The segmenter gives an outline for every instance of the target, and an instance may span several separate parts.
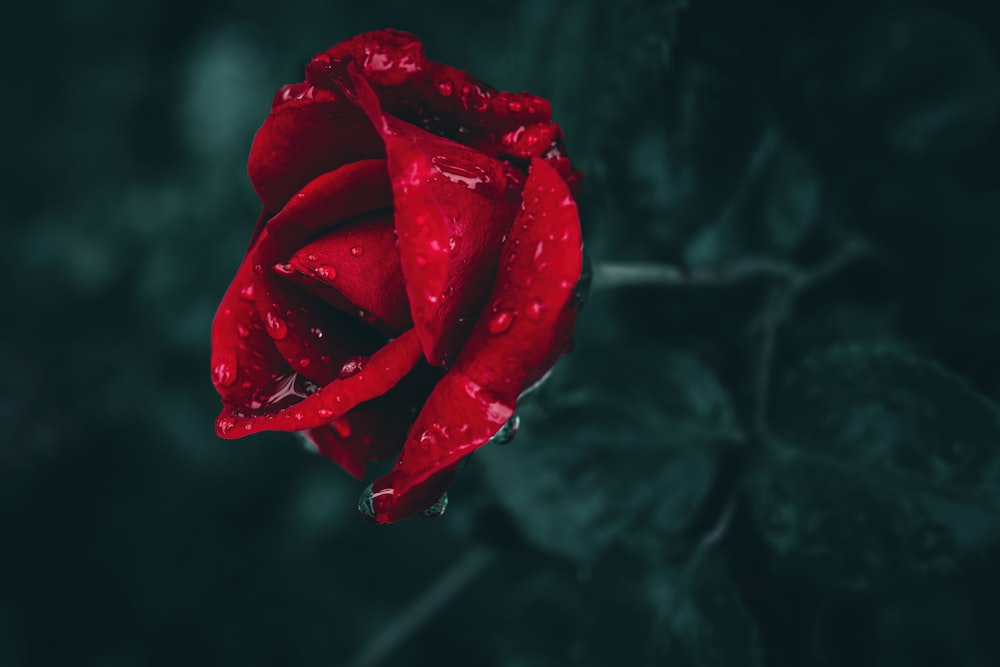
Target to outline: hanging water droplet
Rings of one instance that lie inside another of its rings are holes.
[[[365,356],[357,356],[351,358],[344,362],[339,372],[340,379],[345,379],[354,375],[362,371],[369,358]]]
[[[444,493],[437,501],[425,509],[421,512],[422,516],[430,518],[438,518],[444,514],[448,505],[448,494]]]
[[[365,520],[371,522],[375,522],[375,513],[373,503],[373,486],[370,482],[365,488],[360,495],[358,503],[358,511]]]
[[[265,315],[264,319],[268,334],[275,340],[283,340],[287,335],[287,325],[283,320],[272,312],[268,311]]]
[[[360,257],[363,253],[363,248],[360,246],[353,246],[350,250],[350,254],[355,257]]]
[[[502,310],[492,316],[488,323],[488,330],[490,333],[495,335],[503,333],[509,330],[513,321],[513,315],[511,312]]]
[[[516,412],[497,432],[491,439],[491,442],[498,445],[505,445],[511,442],[516,435],[519,427],[520,419]]]

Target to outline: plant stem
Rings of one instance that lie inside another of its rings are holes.
[[[470,550],[456,563],[452,565],[417,598],[411,603],[394,619],[386,625],[347,663],[348,667],[375,667],[383,662],[415,633],[451,602],[497,558],[496,552],[484,547],[478,546]]]

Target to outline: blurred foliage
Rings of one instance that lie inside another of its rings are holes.
[[[69,2],[4,4],[0,45],[7,94],[0,103],[3,145],[0,274],[7,288],[0,354],[0,665],[331,665],[381,646],[385,664],[442,665],[941,665],[983,667],[1000,663],[998,546],[1000,353],[1000,186],[1000,4],[973,1],[800,3],[789,0],[507,0],[404,2]],[[457,480],[446,516],[379,529],[360,522],[353,508],[359,486],[281,434],[225,444],[211,433],[218,402],[208,379],[208,328],[215,307],[242,253],[258,211],[244,168],[250,141],[279,85],[298,79],[311,54],[358,32],[387,25],[416,32],[433,58],[468,70],[500,88],[531,90],[552,100],[573,158],[587,175],[581,204],[588,250],[598,270],[574,351],[523,405],[518,437],[475,454]],[[679,277],[668,286],[601,286],[601,263],[669,262]],[[435,610],[420,603],[454,572],[472,573]],[[481,569],[462,569],[481,553],[495,554]]]

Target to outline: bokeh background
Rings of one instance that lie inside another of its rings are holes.
[[[3,308],[0,335],[0,665],[473,665],[513,667],[556,665],[941,665],[979,667],[1000,664],[1000,417],[1000,124],[1000,4],[989,2],[717,0],[242,1],[54,2],[4,4],[0,14],[4,93],[0,101]],[[477,451],[455,485],[445,517],[379,528],[361,522],[355,508],[361,485],[284,434],[223,443],[212,434],[219,403],[209,380],[209,325],[216,305],[239,260],[258,211],[244,168],[250,142],[280,84],[299,80],[310,55],[359,32],[389,26],[417,33],[432,58],[466,69],[499,88],[532,91],[551,99],[575,163],[588,175],[580,206],[597,279],[578,328],[576,349],[522,411],[522,430],[511,444]],[[666,286],[632,285],[606,263],[659,262],[674,267]]]

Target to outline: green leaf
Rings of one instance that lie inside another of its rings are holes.
[[[730,400],[711,370],[691,354],[676,350],[637,346],[632,349],[578,348],[535,395],[522,403],[519,434],[509,446],[487,446],[476,456],[485,462],[486,476],[526,537],[545,550],[576,559],[592,560],[612,544],[625,541],[640,549],[654,551],[681,537],[705,498],[713,480],[717,461],[724,446],[742,438]]]
[[[731,580],[719,553],[711,552],[693,560],[690,565],[679,572],[659,572],[648,586],[648,594],[654,597],[654,603],[661,609],[656,649],[658,664],[668,664],[677,667],[755,667],[763,664],[760,642],[755,622]]]
[[[965,383],[938,366],[888,345],[856,344],[833,347],[811,357],[790,375],[776,398],[774,432],[763,455],[750,470],[749,495],[757,524],[778,562],[817,582],[859,590],[891,585],[916,575],[953,571],[963,559],[993,542],[1000,533],[1000,419],[997,408]]]

